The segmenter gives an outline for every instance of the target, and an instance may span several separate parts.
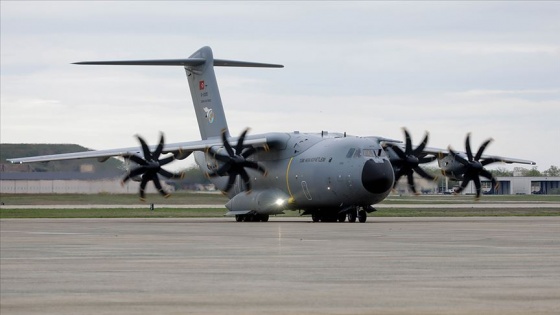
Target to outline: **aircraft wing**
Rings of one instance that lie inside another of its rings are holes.
[[[482,155],[480,159],[494,159],[501,162],[509,164],[516,163],[521,164],[536,165],[536,162],[529,160],[513,158],[497,156],[493,155]],[[438,156],[445,156],[450,154],[449,150],[447,150],[436,148],[431,148],[427,147],[422,151],[427,154],[432,154]],[[458,151],[453,150],[453,151],[465,156],[466,156],[466,152]]]
[[[27,157],[8,159],[10,163],[25,163],[42,162],[66,160],[79,159],[96,158],[101,162],[105,161],[111,157],[121,157],[133,154],[142,155],[142,149],[139,145],[138,147],[121,148],[105,150],[98,150],[70,153]],[[162,154],[173,153],[177,159],[183,159],[190,155],[193,151],[202,151],[209,147],[223,145],[221,139],[211,139],[195,141],[165,144]],[[243,144],[250,146],[259,146],[270,145],[274,143],[274,137],[260,136],[262,137],[252,137],[245,140]],[[236,138],[231,138],[229,144],[235,145]],[[154,151],[158,145],[149,146],[150,151]]]

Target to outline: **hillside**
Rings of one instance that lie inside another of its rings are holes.
[[[72,172],[79,171],[82,165],[93,165],[93,172],[111,172],[122,173],[124,168],[122,162],[115,158],[112,158],[102,163],[95,159],[87,159],[33,163],[28,164],[28,167],[20,168],[12,168],[7,161],[9,158],[56,154],[77,152],[91,150],[76,144],[0,144],[0,162],[6,166],[4,170],[29,171],[41,172],[60,171]]]

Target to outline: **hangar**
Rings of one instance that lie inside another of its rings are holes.
[[[528,177],[515,176],[511,177],[495,177],[498,184],[497,189],[492,189],[492,183],[486,179],[481,177],[482,189],[485,194],[511,195],[524,194],[560,194],[560,177]],[[463,192],[463,194],[476,194],[476,189],[471,181]]]

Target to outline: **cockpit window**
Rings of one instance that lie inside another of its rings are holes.
[[[346,153],[346,158],[358,158],[362,157],[371,158],[379,157],[380,156],[380,152],[379,152],[374,149],[368,149],[350,148],[347,154]]]
[[[375,150],[371,149],[363,149],[363,156],[366,157],[377,157]]]

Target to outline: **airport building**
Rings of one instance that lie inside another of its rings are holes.
[[[0,172],[0,193],[13,194],[97,194],[101,193],[118,194],[138,194],[140,183],[132,180],[128,181],[125,185],[121,185],[122,176],[114,173],[64,172]],[[168,192],[174,192],[174,187],[167,184],[161,180],[162,187]],[[146,193],[155,193],[157,192],[152,183],[149,183],[146,188]]]

